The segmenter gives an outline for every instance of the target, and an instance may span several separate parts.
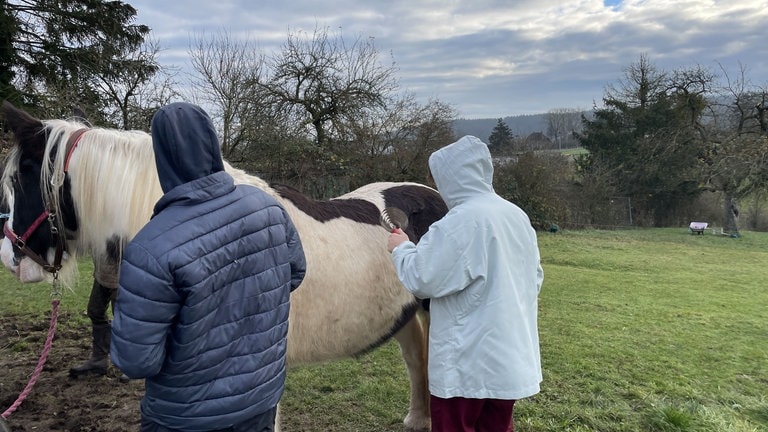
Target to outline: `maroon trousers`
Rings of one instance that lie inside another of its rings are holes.
[[[483,399],[471,399],[459,397],[444,399],[433,395],[430,397],[432,432],[514,432],[513,409],[515,400]]]

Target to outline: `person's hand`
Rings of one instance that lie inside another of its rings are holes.
[[[400,229],[396,228],[393,232],[389,234],[387,242],[387,248],[390,253],[398,246],[404,242],[409,240],[408,236]]]

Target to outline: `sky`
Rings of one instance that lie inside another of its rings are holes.
[[[161,48],[159,63],[191,72],[187,54],[193,41],[205,35],[226,32],[231,37],[249,39],[267,56],[278,52],[290,33],[305,32],[311,35],[318,27],[341,33],[345,41],[372,37],[382,63],[394,62],[400,87],[424,103],[433,98],[453,106],[461,118],[491,118],[542,113],[559,108],[588,109],[601,105],[606,87],[621,80],[625,69],[644,56],[661,71],[703,66],[723,77],[723,67],[732,80],[743,65],[752,84],[762,87],[768,86],[768,0],[578,0],[566,1],[544,0],[278,0],[124,0],[138,10],[136,23],[148,25]]]

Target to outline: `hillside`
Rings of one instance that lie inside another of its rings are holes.
[[[534,114],[530,115],[525,115],[504,117],[503,120],[511,130],[515,136],[520,136],[524,137],[534,132],[538,132],[547,133],[547,114]],[[496,124],[499,118],[490,118],[488,119],[458,119],[454,121],[454,132],[459,137],[466,135],[472,135],[477,137],[486,142]]]

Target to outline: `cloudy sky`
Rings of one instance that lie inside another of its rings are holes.
[[[187,51],[192,40],[203,35],[225,31],[234,37],[249,37],[266,55],[278,51],[289,33],[301,31],[312,33],[317,27],[341,32],[345,40],[373,37],[382,61],[397,63],[399,84],[425,102],[431,97],[452,104],[463,118],[496,118],[512,115],[542,113],[554,108],[589,108],[600,103],[606,86],[620,79],[624,69],[644,55],[662,71],[701,65],[720,73],[720,64],[734,74],[742,63],[754,85],[768,86],[768,1],[762,0],[431,0],[289,0],[271,1],[249,0],[124,0],[139,10],[137,22],[151,26],[153,37],[164,50],[159,57],[161,63],[189,70]]]

